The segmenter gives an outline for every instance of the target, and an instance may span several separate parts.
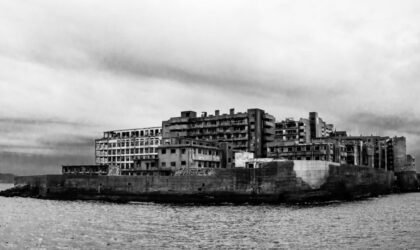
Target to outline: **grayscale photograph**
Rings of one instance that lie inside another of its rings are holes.
[[[420,249],[420,168],[416,161],[420,156],[420,45],[420,1],[413,0],[137,0],[0,0],[0,250],[101,249]]]

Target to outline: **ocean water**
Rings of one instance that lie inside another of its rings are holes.
[[[212,248],[249,248],[312,249],[420,249],[420,193],[408,193],[410,194],[391,195],[351,202],[342,202],[318,205],[292,206],[282,205],[242,206],[228,205],[220,206],[166,205],[147,203],[118,204],[86,201],[56,201],[25,198],[10,198],[0,197],[0,249],[145,249],[179,248],[183,249]],[[0,184],[0,189],[4,189],[12,185]]]

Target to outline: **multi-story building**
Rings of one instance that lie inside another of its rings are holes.
[[[168,144],[159,145],[158,149],[159,167],[161,169],[169,169],[173,171],[182,169],[199,168],[216,168],[227,167],[222,165],[222,149],[214,142],[181,138],[172,138]]]
[[[311,112],[310,111],[309,116],[310,137],[312,139],[325,137],[329,137],[329,136],[333,131],[334,127],[332,124],[328,124],[322,120],[323,119],[319,117],[317,112]]]
[[[214,115],[208,115],[204,111],[200,117],[197,117],[197,113],[193,111],[182,111],[180,117],[174,117],[162,122],[163,140],[177,137],[216,142],[228,142],[232,144],[233,149],[238,150],[253,152],[256,157],[265,157],[267,150],[267,143],[274,140],[274,124],[275,120],[273,116],[260,109],[249,109],[243,113],[236,113],[232,108],[228,114],[220,114],[219,110],[216,110]]]
[[[102,138],[95,140],[95,156],[97,165],[108,165],[111,167],[117,166],[116,167],[120,168],[122,174],[124,175],[126,171],[132,170],[139,163],[151,168],[153,167],[158,156],[157,151],[157,147],[161,144],[162,136],[161,127],[151,127],[147,128],[129,129],[121,130],[105,131]]]
[[[406,160],[407,158],[406,163],[406,167],[405,169],[409,171],[416,171],[415,159],[416,158],[409,154],[408,153]]]
[[[406,141],[405,137],[394,137],[388,139],[386,144],[387,158],[387,162],[390,170],[397,172],[399,172],[405,169],[406,164],[407,160],[406,147]]]
[[[361,152],[361,156],[360,165],[363,165],[371,167],[378,168],[389,169],[390,167],[389,163],[387,160],[387,142],[390,137],[376,136],[370,135],[372,136],[358,136],[336,137],[336,139],[348,145],[351,144],[362,144]]]
[[[269,143],[268,150],[268,157],[277,158],[281,158],[291,160],[320,160],[341,163],[347,163],[347,154],[344,145],[333,141],[319,140],[319,141],[308,143],[303,143],[299,144],[294,142],[273,142]]]
[[[291,118],[286,118],[285,120],[275,123],[275,134],[274,139],[277,141],[291,142],[302,143],[306,143],[310,142],[310,133],[309,120],[302,118],[298,121]]]
[[[319,116],[317,112],[309,112],[309,118],[300,118],[299,120],[295,120],[292,118],[286,118],[285,120],[275,123],[275,133],[274,140],[278,142],[284,142],[305,143],[309,143],[313,140],[319,138],[325,138],[330,136],[333,132],[334,125],[325,123]]]

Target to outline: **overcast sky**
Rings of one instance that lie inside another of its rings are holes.
[[[408,152],[420,157],[420,14],[420,1],[354,1],[244,1],[144,1],[76,1],[38,1],[0,0],[0,172],[23,174],[60,173],[60,164],[94,164],[94,138],[99,138],[105,130],[154,126],[160,126],[162,120],[179,115],[181,110],[212,111],[219,108],[223,113],[234,107],[238,112],[255,107],[262,108],[280,120],[286,117],[307,117],[309,111],[317,111],[324,120],[335,124],[337,129],[349,131],[352,135],[369,134],[407,136]]]

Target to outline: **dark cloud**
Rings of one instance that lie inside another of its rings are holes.
[[[36,140],[37,143],[39,143],[40,147],[44,147],[49,148],[61,153],[65,153],[67,151],[71,152],[75,149],[81,150],[92,149],[95,143],[94,142],[95,138],[91,136],[84,136],[76,134],[56,134],[54,135],[50,135],[46,137],[42,137]]]
[[[82,164],[94,164],[94,158],[93,154],[80,154],[76,156],[72,155],[60,155],[58,154],[54,155],[32,154],[9,152],[0,152],[0,173],[11,173],[19,175],[23,175],[50,174],[61,174],[61,165]]]
[[[361,125],[359,126],[370,129],[370,131],[389,131],[410,134],[416,136],[420,136],[420,118],[415,117],[413,114],[385,115],[382,115],[374,113],[362,112],[364,113],[357,113],[349,115],[346,119],[349,123]]]
[[[35,3],[12,1],[0,2],[3,13],[0,18],[0,71],[0,151],[7,152],[7,161],[21,170],[17,162],[37,172],[52,170],[63,161],[85,159],[89,163],[93,154],[93,137],[99,137],[102,130],[159,125],[161,121],[178,114],[181,109],[205,110],[235,108],[240,111],[250,107],[263,108],[281,119],[287,116],[297,116],[299,112],[318,111],[325,120],[360,130],[360,133],[404,134],[417,153],[420,133],[418,116],[408,114],[418,105],[419,81],[419,4],[415,1],[400,3],[377,1],[366,3],[351,1],[298,2],[288,1],[258,3],[239,1],[180,2],[175,0],[162,4],[147,0],[128,3],[93,1],[87,5],[85,1],[77,0],[65,3],[49,0],[42,0]],[[31,167],[31,157],[35,159]]]
[[[17,118],[11,117],[0,117],[0,122],[1,126],[6,126],[10,125],[17,126],[32,126],[41,125],[45,126],[54,125],[75,126],[73,127],[88,126],[93,126],[94,124],[87,123],[83,122],[78,122],[67,120],[56,118],[58,119],[44,118],[31,118],[15,117]]]

